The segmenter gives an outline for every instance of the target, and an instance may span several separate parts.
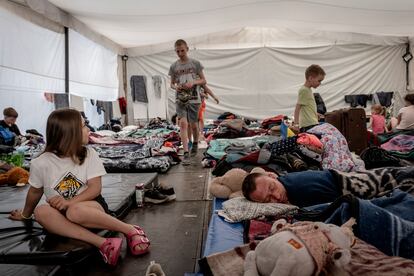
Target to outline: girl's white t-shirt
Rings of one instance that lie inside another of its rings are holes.
[[[31,161],[29,183],[32,186],[36,188],[43,188],[47,199],[56,195],[60,195],[66,199],[69,199],[83,192],[87,186],[87,181],[93,178],[105,175],[106,173],[104,166],[97,153],[93,148],[87,148],[87,155],[82,165],[74,163],[70,157],[60,158],[54,154],[49,152],[43,153],[37,158]]]

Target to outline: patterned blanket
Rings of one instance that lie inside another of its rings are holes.
[[[390,167],[386,168],[381,168],[359,172],[342,172],[335,170],[331,170],[341,188],[344,195],[351,194],[359,198],[368,199],[384,195],[397,188],[408,193],[414,194],[414,167]]]

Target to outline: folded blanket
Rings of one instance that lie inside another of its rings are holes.
[[[248,220],[264,216],[272,216],[276,217],[294,215],[297,211],[299,207],[292,205],[288,204],[274,203],[259,203],[250,201],[243,197],[236,197],[238,198],[229,199],[223,203],[223,210],[218,210],[218,215],[224,217],[225,221],[233,223],[239,222],[244,220]]]

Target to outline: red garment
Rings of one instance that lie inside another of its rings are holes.
[[[310,146],[321,150],[323,149],[323,145],[322,143],[315,135],[307,133],[299,133],[298,136],[297,143],[306,146]]]
[[[119,106],[121,114],[127,114],[127,103],[125,97],[120,97],[119,99],[118,97]]]
[[[269,118],[267,118],[262,121],[261,126],[264,129],[268,129],[275,125],[280,125],[284,118],[284,115],[279,115]]]
[[[376,134],[384,133],[385,127],[385,117],[379,114],[372,114],[371,116],[372,120],[372,124],[371,125],[373,133]]]

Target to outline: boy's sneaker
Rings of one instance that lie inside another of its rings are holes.
[[[183,166],[187,166],[191,164],[190,159],[190,157],[189,152],[184,152],[184,155],[182,160],[182,164]]]
[[[191,151],[191,156],[195,156],[197,154],[198,150],[198,143],[193,143],[192,147],[190,153]]]
[[[149,189],[151,190],[146,190],[144,193],[144,202],[149,202],[155,204],[159,204],[168,201],[168,197],[165,195],[161,193],[156,189]]]
[[[156,187],[156,189],[162,194],[166,196],[167,196],[169,202],[170,201],[174,200],[176,199],[176,195],[174,189],[174,188],[170,187],[172,188],[164,188],[161,186]]]

